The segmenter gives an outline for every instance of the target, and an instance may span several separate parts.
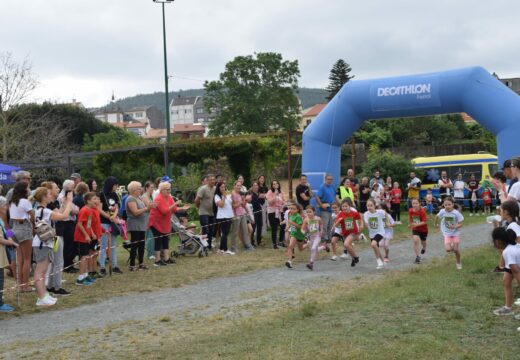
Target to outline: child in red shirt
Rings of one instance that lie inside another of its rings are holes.
[[[489,187],[485,187],[481,195],[482,201],[483,199],[484,214],[489,216],[491,212],[492,199],[492,195],[491,191]]]
[[[99,202],[99,198],[94,192],[89,192],[84,195],[85,206],[79,212],[74,235],[74,242],[76,242],[78,246],[78,253],[80,257],[80,269],[78,278],[75,283],[78,285],[91,285],[95,280],[89,276],[88,270],[90,259],[94,257],[97,240],[101,235],[101,228],[100,217],[97,205]]]
[[[412,206],[409,210],[409,227],[412,231],[413,242],[416,256],[415,263],[420,263],[421,259],[419,252],[419,240],[422,245],[422,249],[420,250],[420,254],[424,254],[426,250],[426,243],[428,232],[428,225],[427,216],[425,210],[421,207],[418,199],[414,198],[412,201]]]
[[[344,247],[352,257],[351,267],[353,267],[359,262],[359,258],[353,248],[352,244],[353,240],[359,236],[360,232],[364,227],[364,223],[359,213],[354,209],[350,205],[348,201],[343,201],[341,205],[341,211],[336,217],[334,224],[334,226],[341,225],[342,235],[344,239]],[[358,226],[358,220],[360,225]]]
[[[399,183],[394,181],[392,190],[390,191],[391,203],[391,213],[392,217],[396,223],[397,224],[401,224],[400,217],[400,205],[402,196],[402,192],[400,188],[399,187]]]

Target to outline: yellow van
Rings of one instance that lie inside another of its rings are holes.
[[[498,158],[494,155],[486,153],[479,153],[477,154],[454,155],[448,156],[426,157],[419,157],[412,160],[416,169],[416,175],[421,181],[421,195],[427,189],[432,188],[434,197],[438,195],[438,191],[434,190],[438,188],[438,181],[442,171],[446,171],[450,180],[456,181],[458,174],[462,174],[464,182],[467,182],[472,174],[481,183],[487,174],[491,180],[493,176],[498,170]]]

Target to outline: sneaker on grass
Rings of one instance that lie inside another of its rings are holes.
[[[59,289],[54,291],[54,294],[63,296],[67,296],[71,295],[71,292],[68,291],[62,288]]]
[[[382,269],[384,265],[384,263],[381,259],[377,258],[376,260],[377,264],[376,269]]]
[[[517,320],[520,320],[520,314],[516,314],[515,316],[514,314],[514,318]]]
[[[79,286],[87,286],[92,285],[92,282],[88,281],[88,279],[86,278],[81,279],[83,280],[77,279],[75,283],[75,284]]]
[[[512,315],[514,314],[511,308],[504,306],[502,307],[497,309],[493,311],[494,314],[498,316]]]
[[[456,266],[457,270],[461,270],[462,268],[462,264],[460,263],[456,263]]]
[[[5,303],[0,306],[0,312],[4,312],[5,313],[14,311],[14,307],[13,307]]]
[[[47,293],[42,299],[38,298],[36,302],[36,306],[41,307],[47,307],[55,305],[57,301],[57,299],[52,297]]]

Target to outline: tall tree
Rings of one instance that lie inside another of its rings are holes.
[[[205,82],[204,87],[206,92],[205,101],[205,106],[208,111],[216,110],[216,116],[210,124],[210,135],[227,135],[243,133],[261,133],[273,130],[293,130],[297,128],[299,117],[299,103],[296,94],[298,87],[298,78],[300,74],[297,61],[284,61],[281,54],[268,52],[266,53],[257,53],[253,56],[239,56],[226,64],[225,71],[221,73],[218,81]]]
[[[339,58],[333,66],[330,72],[329,79],[329,84],[326,89],[329,94],[326,98],[330,101],[340,90],[344,84],[345,84],[354,77],[349,75],[352,69],[351,69],[350,65],[343,60]]]

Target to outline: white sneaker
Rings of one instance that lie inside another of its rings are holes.
[[[348,259],[348,255],[344,253],[340,256],[340,258],[345,260]]]
[[[57,299],[50,297],[48,294],[41,299],[39,298],[37,299],[36,306],[43,307],[47,307],[55,305],[57,301]]]
[[[235,255],[235,252],[233,252],[229,250],[225,251],[225,254],[231,255]]]
[[[335,255],[334,255],[330,257],[330,260],[335,261],[336,261],[338,257]]]
[[[473,213],[470,213],[469,215],[470,217],[473,216]]]
[[[384,266],[384,262],[380,259],[378,257],[377,262],[376,270],[377,269],[382,269]]]
[[[514,303],[514,305],[519,306],[520,306],[520,298],[518,298]]]
[[[461,270],[462,268],[462,264],[460,263],[456,263],[456,266],[457,270]]]
[[[155,256],[153,255],[152,255],[148,258],[151,260],[155,260]]]

